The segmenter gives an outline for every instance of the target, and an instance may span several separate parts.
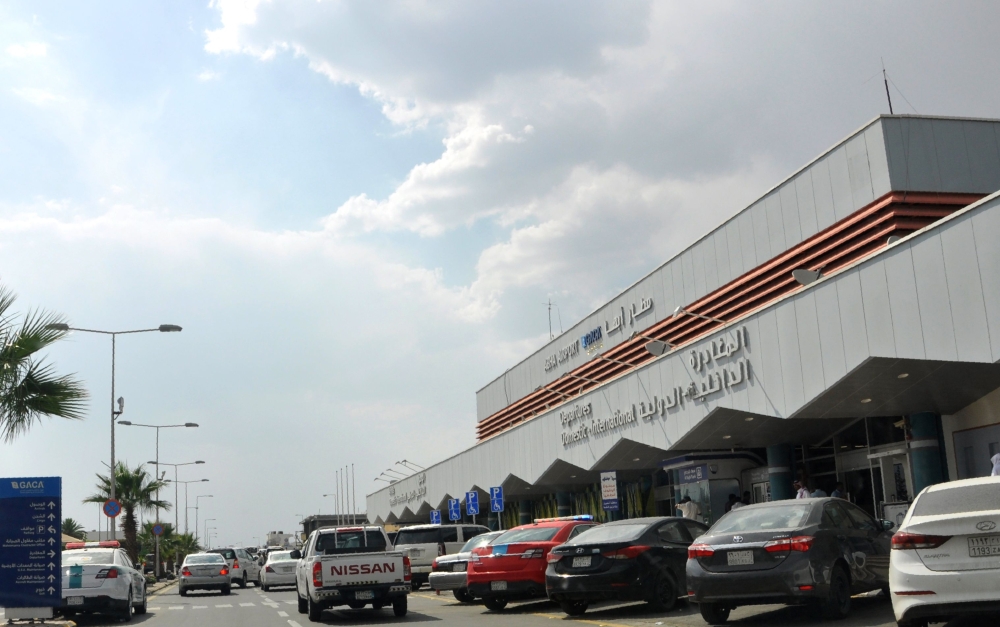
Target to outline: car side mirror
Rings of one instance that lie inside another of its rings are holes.
[[[290,555],[291,559],[295,559],[296,560],[301,559],[302,556],[300,551],[296,549],[296,550],[291,551]]]
[[[887,520],[881,520],[881,524],[884,531],[890,531],[896,526],[894,522]]]

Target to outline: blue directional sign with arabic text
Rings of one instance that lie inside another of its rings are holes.
[[[456,521],[461,519],[461,505],[459,499],[448,499],[449,520]]]
[[[431,510],[430,515],[430,524],[440,525],[442,521],[441,516],[441,510]]]
[[[478,492],[474,491],[466,492],[466,511],[468,515],[473,516],[478,515],[479,513]]]
[[[503,490],[502,486],[490,487],[490,504],[492,512],[500,512],[504,511],[504,503]]]
[[[61,604],[61,478],[57,477],[0,478],[0,607],[12,608],[57,606]]]

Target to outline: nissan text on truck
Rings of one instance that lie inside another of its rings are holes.
[[[376,611],[390,604],[396,617],[403,617],[407,611],[407,596],[411,587],[410,559],[401,552],[387,550],[390,545],[383,529],[377,526],[356,527],[319,529],[310,535],[302,551],[292,551],[291,558],[299,560],[296,572],[296,589],[299,613],[307,614],[312,622],[320,622],[322,613],[326,609],[345,605],[353,609],[360,609],[370,604]]]

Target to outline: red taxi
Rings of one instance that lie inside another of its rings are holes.
[[[547,563],[545,559],[552,548],[566,542],[585,530],[597,526],[591,515],[581,515],[555,518],[538,519],[534,523],[515,527],[499,536],[489,545],[473,549],[467,576],[469,594],[484,600],[486,607],[492,611],[500,611],[512,600],[546,596],[545,575]]]

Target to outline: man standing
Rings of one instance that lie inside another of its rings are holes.
[[[751,500],[751,495],[749,491],[744,491],[743,495],[742,500],[738,501],[734,503],[730,511],[735,510],[739,508],[750,504]]]
[[[727,513],[733,509],[736,504],[740,503],[738,496],[734,493],[729,494],[729,499],[725,506],[725,512]]]
[[[810,498],[810,494],[807,488],[799,481],[797,480],[793,482],[793,486],[796,491],[796,499],[801,499]]]
[[[697,503],[693,502],[690,496],[685,495],[677,505],[676,509],[680,512],[682,517],[689,519],[697,519],[697,517],[701,515],[701,510]]]
[[[843,493],[843,483],[838,481],[835,485],[835,489],[831,492],[830,496],[836,498],[844,498]]]

